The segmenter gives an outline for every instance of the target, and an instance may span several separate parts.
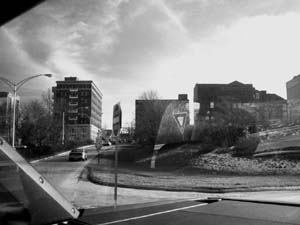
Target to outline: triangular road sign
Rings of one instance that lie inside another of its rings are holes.
[[[182,112],[178,113],[173,113],[173,116],[179,129],[182,134],[183,134],[185,126],[186,126],[187,114],[187,112]]]

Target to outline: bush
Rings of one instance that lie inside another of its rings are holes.
[[[188,125],[185,127],[184,134],[184,140],[186,141],[190,141],[192,140],[192,136],[194,127],[193,125]]]
[[[246,137],[240,138],[234,150],[233,156],[236,157],[252,157],[255,152],[258,145],[260,141],[261,140],[257,137],[254,136],[250,137]]]
[[[31,144],[27,144],[27,148],[17,149],[17,150],[25,159],[29,160],[41,158],[48,156],[54,155],[60,152],[66,151],[77,147],[86,145],[93,144],[93,140],[88,140],[79,142],[71,141],[66,142],[63,146],[61,143],[53,145],[49,145],[37,146]]]
[[[53,149],[49,146],[36,146],[30,145],[32,146],[27,146],[27,148],[16,148],[19,154],[21,154],[25,159],[29,160],[46,156],[51,155],[54,153]]]
[[[128,145],[128,147],[124,146],[123,147],[118,149],[118,160],[121,162],[134,162],[144,158],[152,156],[153,152],[153,146],[148,146],[150,145],[143,146],[138,144],[136,145]],[[100,153],[102,158],[112,159],[113,160],[115,156],[115,152],[113,151],[105,151]]]
[[[246,134],[243,132],[244,128],[239,126],[222,126],[214,125],[200,124],[198,125],[197,125],[193,134],[192,141],[196,141],[204,144],[208,144],[221,147],[223,146],[228,147],[233,145],[237,142],[239,138],[244,136]]]

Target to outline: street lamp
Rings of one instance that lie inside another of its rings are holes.
[[[19,89],[23,84],[32,79],[42,76],[52,77],[52,75],[50,74],[41,74],[32,76],[29,77],[24,79],[17,83],[14,83],[3,77],[0,77],[0,81],[1,81],[7,85],[11,88],[12,88],[14,94],[13,107],[13,127],[12,142],[12,146],[14,149],[15,145],[15,123],[16,117],[15,113],[16,109],[16,94]]]

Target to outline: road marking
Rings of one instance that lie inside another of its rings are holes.
[[[179,208],[173,209],[172,210],[168,210],[160,212],[149,214],[141,216],[135,217],[119,220],[104,223],[96,224],[99,225],[106,225],[118,223],[122,222],[126,222],[128,221],[140,219],[154,216],[168,213],[178,211],[201,206],[207,205],[209,203],[203,203],[195,205]]]

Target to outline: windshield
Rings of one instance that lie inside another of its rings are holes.
[[[1,174],[0,183],[1,196],[0,209],[0,220],[2,224],[46,224],[70,219],[78,217],[79,213],[74,206],[73,206],[54,189],[50,186],[44,178],[39,174],[12,148],[1,138],[0,141],[0,170]]]
[[[299,202],[298,196],[300,165],[300,71],[298,59],[300,34],[300,2],[279,0],[254,1],[180,0],[85,0],[52,0],[43,2],[0,27],[0,135],[9,150],[15,153],[49,183],[61,198],[77,210],[97,208],[114,209],[182,200],[215,197],[228,197]],[[4,196],[0,203],[0,213],[12,204],[17,206],[25,221],[29,222],[34,218],[29,190],[40,189],[27,184],[28,174],[2,148],[0,163],[1,180],[0,189]],[[40,193],[43,202],[55,198],[44,189]],[[64,211],[63,216],[50,222],[74,218]],[[48,222],[37,221],[31,224],[43,224]]]

